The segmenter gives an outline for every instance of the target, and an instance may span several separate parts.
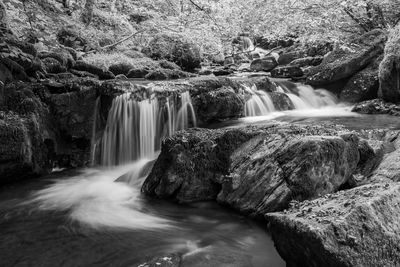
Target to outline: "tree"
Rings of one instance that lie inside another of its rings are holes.
[[[94,9],[96,4],[96,0],[86,0],[86,1],[83,12],[81,17],[83,22],[84,22],[88,27],[91,22],[93,18]]]
[[[2,31],[8,28],[7,25],[7,23],[6,18],[7,20],[6,14],[6,10],[5,5],[4,5],[2,0],[0,0],[0,29],[1,27],[0,31]]]

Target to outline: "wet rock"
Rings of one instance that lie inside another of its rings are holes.
[[[257,59],[256,59],[251,62],[250,69],[252,71],[264,71],[268,72],[274,69],[278,64],[275,59],[274,57],[265,57],[267,58]]]
[[[142,51],[148,56],[156,60],[163,59],[173,62],[180,66],[184,71],[194,71],[194,69],[200,67],[201,59],[201,55],[200,50],[198,46],[185,39],[181,36],[175,35],[159,34],[152,39],[149,43],[147,47]]]
[[[148,262],[138,265],[138,267],[177,267],[181,266],[181,257],[177,254],[171,254],[169,255],[153,259]]]
[[[271,71],[271,76],[275,78],[285,78],[300,77],[304,74],[300,67],[296,66],[282,66],[276,68]]]
[[[295,108],[291,100],[290,99],[287,95],[288,94],[277,92],[270,92],[269,94],[273,102],[276,109],[280,111],[288,110],[292,110]]]
[[[162,60],[158,62],[160,63],[159,64],[161,68],[173,70],[181,70],[181,69],[178,65],[173,62],[171,62],[166,60]]]
[[[152,70],[148,68],[133,68],[132,70],[131,68],[127,74],[127,77],[130,78],[143,78]]]
[[[271,233],[277,250],[289,266],[303,267],[316,266],[325,266],[329,267],[344,266],[397,266],[400,261],[400,227],[398,220],[400,213],[400,183],[380,183],[379,184],[367,185],[349,190],[343,191],[314,200],[300,203],[293,203],[292,208],[283,212],[267,214],[266,218],[270,223]]]
[[[339,133],[338,129],[323,127],[308,127],[281,123],[261,127],[245,127],[234,129],[220,129],[216,130],[194,129],[179,133],[163,142],[162,151],[151,173],[147,178],[143,186],[142,191],[149,195],[161,198],[171,199],[181,202],[188,202],[215,199],[219,202],[239,210],[244,213],[254,216],[260,216],[266,212],[280,210],[286,207],[292,199],[303,200],[334,192],[347,181],[356,169],[359,160],[358,143],[358,138],[351,134],[344,135]]]
[[[352,111],[364,114],[387,114],[396,116],[400,116],[400,105],[392,104],[394,103],[385,102],[384,100],[380,99],[374,99],[372,100],[365,101],[357,104],[353,107]]]
[[[294,66],[302,67],[311,66],[316,66],[322,63],[323,57],[321,56],[316,56],[314,57],[307,57],[296,59],[289,63],[289,65]]]
[[[279,65],[286,65],[297,59],[304,58],[306,55],[307,57],[306,51],[302,50],[295,50],[297,51],[292,51],[284,53],[282,53],[279,57],[278,61]]]
[[[201,124],[206,124],[211,122],[227,120],[227,119],[240,117],[243,112],[244,100],[243,96],[238,95],[232,88],[227,87],[223,87],[216,90],[211,91],[200,94],[192,98],[197,118]]]
[[[380,30],[374,30],[365,34],[359,38],[352,41],[351,45],[347,47],[336,48],[326,56],[320,65],[310,69],[307,79],[307,83],[311,85],[318,86],[330,84],[346,78],[349,78],[359,71],[367,66],[374,59],[383,53],[383,48],[387,38],[385,33]]]
[[[400,44],[400,25],[398,25],[392,32],[388,41],[386,45],[385,50],[384,58],[381,64],[380,63],[379,74],[380,85],[379,92],[379,96],[385,100],[395,103],[400,103]]]
[[[178,79],[190,77],[193,75],[191,74],[180,70],[172,69],[157,69],[149,72],[145,77],[145,79],[152,80],[163,80]]]
[[[355,103],[376,98],[377,98],[379,85],[378,70],[380,60],[378,59],[366,68],[357,73],[348,81],[340,94],[340,99],[345,102]]]
[[[103,69],[91,64],[81,60],[77,60],[75,65],[73,69],[80,71],[83,71],[88,72],[95,75],[99,77],[100,80],[114,79],[115,77],[115,75],[109,71]]]
[[[127,75],[132,68],[133,70],[133,66],[131,64],[125,63],[115,63],[117,64],[113,64],[109,67],[109,71],[110,71],[115,75],[121,75],[119,74]]]
[[[13,81],[13,75],[11,71],[2,63],[0,63],[0,81],[3,85],[12,81]]]

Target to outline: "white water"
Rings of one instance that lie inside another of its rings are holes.
[[[113,166],[128,163],[144,157],[153,157],[155,152],[159,150],[161,141],[165,136],[170,136],[177,131],[185,129],[191,126],[196,126],[196,118],[189,92],[184,92],[177,97],[171,96],[167,98],[165,102],[160,101],[152,95],[150,99],[146,99],[139,102],[132,99],[130,93],[123,94],[114,99],[108,116],[107,123],[102,139],[100,141],[101,153],[101,164],[105,166]]]
[[[260,116],[265,115],[274,111],[275,111],[275,107],[272,100],[269,95],[265,92],[261,90],[257,90],[257,88],[254,84],[252,87],[244,87],[246,92],[250,94],[251,94],[251,98],[245,103],[245,115],[246,117],[251,116]]]
[[[314,90],[311,86],[294,84],[290,83],[292,88],[278,83],[276,92],[278,93],[285,94],[290,100],[293,106],[296,111],[303,110],[309,110],[309,111],[327,107],[335,107],[338,103],[338,99],[331,93],[323,89]],[[269,116],[276,119],[276,109],[270,96],[268,93],[257,89],[254,84],[252,87],[244,86],[246,92],[251,95],[250,99],[245,104],[245,117],[262,116]]]
[[[59,180],[50,186],[35,193],[33,200],[28,203],[36,203],[41,210],[49,210],[64,211],[68,212],[70,219],[93,228],[106,227],[132,229],[157,228],[166,228],[171,227],[169,221],[155,216],[149,215],[140,210],[141,204],[139,187],[133,187],[121,182],[115,182],[116,179],[132,170],[141,170],[150,160],[143,159],[135,163],[118,167],[111,170],[95,169],[89,169],[74,177],[66,180]],[[139,171],[130,173],[136,181],[140,181]]]

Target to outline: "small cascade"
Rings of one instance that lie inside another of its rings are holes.
[[[129,92],[119,96],[114,99],[108,115],[107,122],[103,135],[100,141],[100,153],[101,157],[100,161],[101,165],[109,166],[125,164],[138,159],[153,157],[156,151],[160,150],[161,141],[165,136],[170,136],[179,130],[185,129],[196,125],[196,118],[189,92],[184,92],[182,94],[168,97],[162,100],[157,99],[153,94],[148,100],[136,101]]]
[[[261,90],[257,90],[257,88],[254,84],[252,87],[244,87],[246,92],[250,93],[251,94],[251,98],[245,103],[245,116],[261,116],[266,115],[276,110],[275,109],[275,108],[272,100],[268,93],[265,92]]]
[[[297,110],[313,109],[336,105],[338,102],[337,98],[331,93],[323,89],[319,89],[315,90],[310,86],[292,83],[287,81],[276,82],[276,93],[285,94],[289,99],[293,105],[294,109]],[[264,116],[276,111],[274,104],[269,94],[261,90],[257,90],[256,86],[254,85],[250,87],[243,85],[246,92],[251,95],[250,99],[245,103],[245,116]]]

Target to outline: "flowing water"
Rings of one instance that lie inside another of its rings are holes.
[[[196,118],[189,93],[187,92],[160,100],[153,96],[141,101],[136,100],[128,93],[115,98],[108,116],[107,125],[101,138],[92,142],[92,155],[103,167],[57,173],[43,179],[2,188],[0,192],[0,266],[136,266],[151,258],[176,253],[183,255],[183,266],[285,266],[263,226],[212,203],[200,203],[192,205],[177,205],[163,201],[146,199],[140,193],[140,188],[145,176],[149,173],[160,148],[160,140],[180,130],[196,125]],[[383,126],[400,130],[399,122],[386,116],[374,116],[360,115],[350,112],[350,108],[339,104],[334,96],[323,90],[314,90],[310,87],[277,82],[278,92],[286,94],[296,109],[288,111],[277,111],[269,94],[254,87],[243,87],[250,96],[244,110],[248,117],[218,125],[222,127],[249,124],[261,124],[272,119],[309,124],[327,122],[342,124],[355,128],[373,128]]]

